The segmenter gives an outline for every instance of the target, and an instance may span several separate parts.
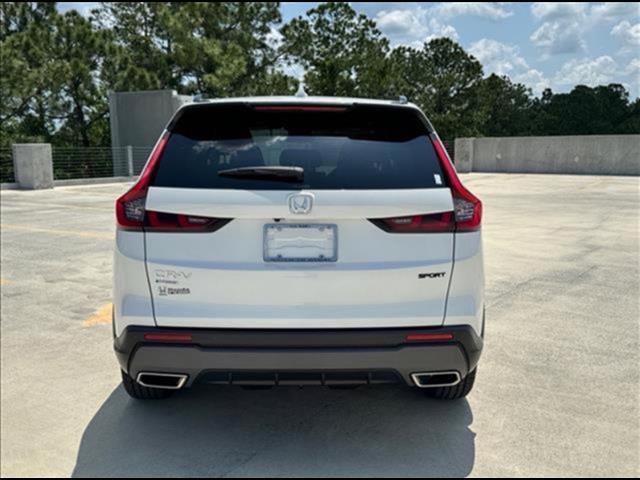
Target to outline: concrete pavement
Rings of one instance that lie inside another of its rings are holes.
[[[123,476],[146,475],[214,476],[640,476],[640,310],[639,181],[637,177],[471,174],[463,179],[483,200],[487,287],[487,321],[485,351],[479,367],[476,387],[467,400],[450,403],[425,399],[418,390],[389,387],[337,391],[317,388],[247,391],[232,387],[206,387],[180,393],[165,402],[138,403],[129,399],[119,385],[119,371],[112,352],[109,319],[114,200],[125,188],[123,184],[58,188],[52,191],[3,191],[0,196],[1,250],[1,400],[0,473],[4,476]]]

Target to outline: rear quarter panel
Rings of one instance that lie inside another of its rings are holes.
[[[116,243],[114,253],[113,299],[114,317],[114,332],[117,337],[129,325],[155,326],[152,303],[145,266],[144,233],[117,229],[116,236]]]
[[[479,336],[483,332],[483,324],[484,294],[485,286],[482,241],[481,230],[476,232],[456,233],[455,238],[455,248],[453,272],[451,278],[444,325],[471,325]]]

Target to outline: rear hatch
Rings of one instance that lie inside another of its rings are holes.
[[[159,145],[146,200],[146,260],[157,325],[169,327],[250,328],[350,328],[442,325],[453,258],[454,227],[452,195],[445,182],[428,127],[417,110],[409,107],[358,105],[350,106],[203,104],[186,107],[177,114]]]

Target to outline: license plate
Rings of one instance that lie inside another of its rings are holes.
[[[335,262],[337,258],[337,226],[330,224],[267,224],[264,228],[264,240],[263,257],[265,262]]]

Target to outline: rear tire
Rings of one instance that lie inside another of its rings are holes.
[[[125,390],[130,397],[139,400],[162,399],[170,397],[174,392],[174,390],[153,388],[143,386],[136,382],[133,378],[123,371],[121,371],[122,375],[122,383]]]
[[[445,400],[454,400],[463,398],[467,396],[473,388],[475,382],[477,367],[465,377],[461,382],[456,385],[448,387],[429,388],[423,390],[428,397]]]

